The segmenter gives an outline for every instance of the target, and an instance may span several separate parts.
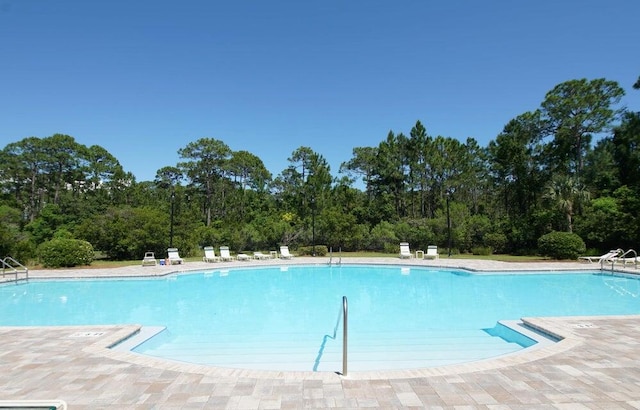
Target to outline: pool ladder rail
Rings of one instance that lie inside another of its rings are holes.
[[[637,253],[634,249],[630,249],[625,252],[620,248],[618,256],[613,257],[608,260],[601,260],[600,265],[601,263],[601,270],[604,270],[604,264],[607,262],[611,263],[611,270],[613,273],[616,263],[620,263],[624,267],[626,267],[627,263],[632,263],[637,270],[638,268],[638,257]]]
[[[2,265],[2,277],[4,282],[14,282],[17,284],[19,280],[23,280],[28,281],[29,277],[28,272],[28,268],[17,261],[13,258],[8,256],[0,260],[0,264]],[[14,275],[14,279],[6,279],[5,275]],[[21,273],[25,276],[20,277]]]
[[[347,367],[348,359],[348,306],[347,297],[343,296],[342,310],[343,322],[343,365],[342,376],[347,376],[348,366]]]
[[[330,247],[330,258],[328,264],[330,266],[334,265],[333,264],[333,249],[334,248]],[[336,265],[340,266],[341,264],[341,257],[342,259],[341,252],[341,246],[339,249],[339,253],[338,260],[336,263]]]

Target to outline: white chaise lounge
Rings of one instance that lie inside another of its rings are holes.
[[[424,256],[425,259],[439,259],[438,248],[438,247],[434,245],[430,245],[427,247],[427,251],[425,255]]]
[[[258,251],[259,252],[254,252],[254,259],[259,260],[264,260],[271,259],[271,256]]]
[[[582,256],[577,259],[585,261],[592,263],[599,262],[597,263],[609,262],[614,260],[614,259],[622,254],[622,249],[617,249],[615,250],[611,250],[607,253],[603,255],[599,256]]]
[[[405,259],[405,258],[409,259],[413,257],[410,250],[409,243],[405,242],[401,242],[400,245],[400,252],[399,256],[401,259]]]
[[[234,257],[230,255],[230,251],[228,246],[222,246],[219,248],[220,252],[220,257],[222,261],[233,261],[234,259]]]
[[[289,251],[288,246],[281,246],[280,249],[280,258],[283,259],[292,259],[293,257],[293,256]]]
[[[142,262],[142,266],[155,266],[157,265],[157,261],[155,257],[154,252],[146,252],[143,258]]]
[[[205,249],[204,250],[205,256],[204,254],[203,261],[206,262],[217,262],[222,261],[220,257],[215,255],[215,251],[213,247],[211,246],[207,246],[203,248]]]
[[[179,264],[183,264],[184,260],[179,256],[179,253],[177,248],[168,248],[167,252],[168,254],[168,260],[170,265]]]

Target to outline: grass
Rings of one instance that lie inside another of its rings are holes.
[[[538,256],[527,256],[500,254],[496,255],[452,254],[450,259],[466,259],[489,260],[511,262],[538,262],[551,260],[549,258]],[[116,261],[98,258],[92,262],[91,266],[77,266],[75,269],[90,269],[115,268],[141,264],[141,259],[137,260]],[[369,258],[398,257],[397,253],[386,253],[366,251],[358,251],[356,252],[334,252],[334,257],[344,257],[342,258],[357,257]],[[198,262],[202,260],[202,256],[182,257],[187,262]],[[446,259],[449,258],[445,252],[440,251],[440,258]],[[29,266],[29,269],[44,269],[39,265]],[[318,259],[327,259],[329,255],[324,256],[319,256]]]
[[[488,260],[515,262],[536,262],[549,260],[549,258],[540,256],[532,256],[510,255],[505,254],[487,255],[459,254],[452,254],[450,258],[453,259],[465,259]],[[360,251],[356,252],[350,252],[334,253],[334,256],[351,257],[365,257],[369,258],[384,257],[397,257],[398,253],[389,253],[371,252]],[[440,258],[449,258],[446,252],[441,249],[440,252]]]
[[[541,256],[517,255],[500,254],[494,255],[484,255],[462,254],[452,255],[451,258],[454,259],[468,259],[485,260],[489,260],[511,262],[539,262],[552,260],[550,258]],[[447,255],[440,254],[440,258],[447,258]]]
[[[452,254],[450,259],[468,259],[489,260],[515,262],[536,262],[550,260],[546,257],[536,256],[505,255],[507,254],[492,255]],[[358,251],[354,252],[334,252],[333,257],[342,257],[347,258],[351,257],[370,258],[391,258],[398,257],[398,253],[388,253],[365,251]],[[134,261],[94,261],[92,265],[105,264],[100,267],[116,267],[141,264],[139,259]],[[201,256],[193,256],[191,257],[182,257],[188,262],[201,261]],[[440,258],[448,258],[447,253],[440,253]],[[324,256],[318,256],[317,259],[329,258],[328,254]]]

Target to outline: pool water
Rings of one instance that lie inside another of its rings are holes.
[[[158,279],[38,281],[0,287],[0,325],[75,325],[135,323],[151,326],[165,326],[166,330],[136,348],[136,352],[183,361],[229,367],[280,370],[340,371],[342,356],[342,295],[347,296],[349,309],[349,367],[350,371],[428,367],[477,360],[517,351],[533,343],[495,326],[499,320],[512,320],[527,316],[557,316],[631,314],[640,313],[640,281],[634,278],[588,272],[577,274],[470,274],[463,271],[413,267],[344,265],[243,268],[182,274]]]

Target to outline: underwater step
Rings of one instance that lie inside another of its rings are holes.
[[[214,334],[174,337],[169,332],[164,336],[172,343],[162,343],[162,337],[137,349],[141,353],[188,362],[225,367],[275,370],[318,371],[339,371],[342,365],[342,342],[341,335],[334,339],[325,335],[312,336],[307,334],[281,333],[230,343],[234,336]],[[418,333],[414,332],[388,332],[360,334],[349,339],[349,368],[354,371],[381,369],[431,367],[478,360],[518,351],[523,347],[515,343],[509,343],[500,337],[495,337],[481,329],[464,329],[460,330],[430,330]]]

